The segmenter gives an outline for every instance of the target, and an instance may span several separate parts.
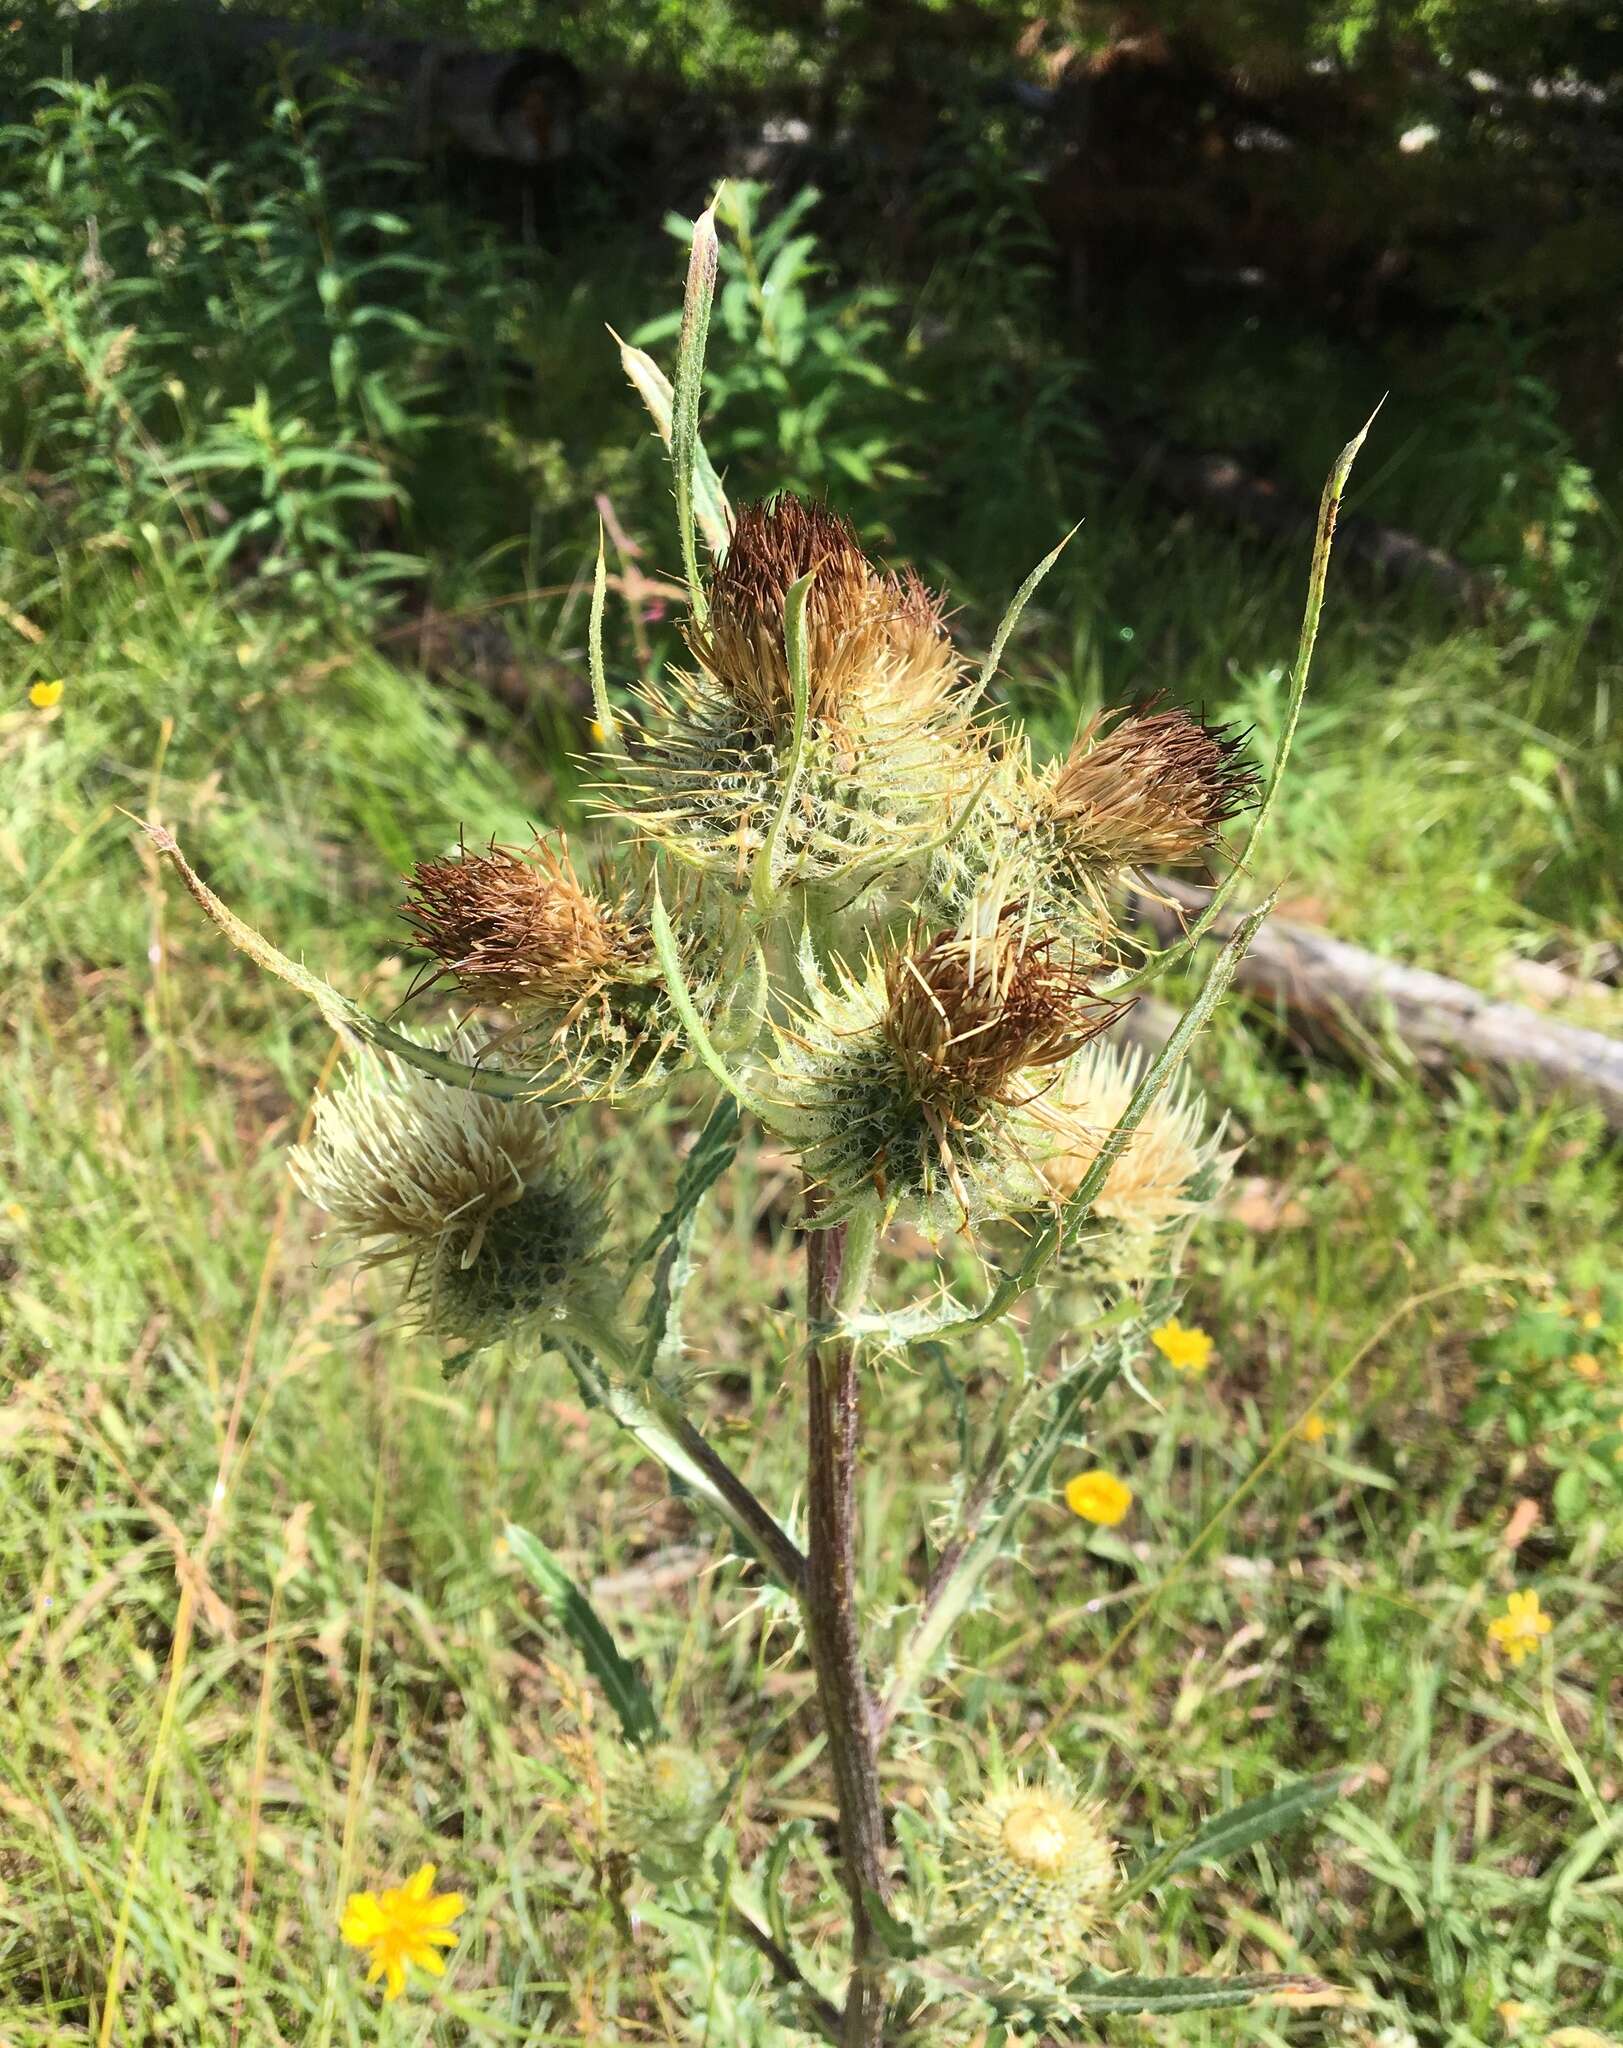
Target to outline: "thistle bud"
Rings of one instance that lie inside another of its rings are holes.
[[[984,773],[983,753],[939,604],[913,576],[888,576],[869,563],[849,525],[825,508],[786,494],[739,511],[727,555],[710,580],[707,621],[689,632],[696,669],[643,692],[643,713],[622,766],[623,789],[612,803],[677,858],[742,886],[782,807],[796,718],[783,619],[790,587],[812,573],[806,606],[807,723],[795,786],[778,845],[779,882],[852,886],[907,863],[939,835],[942,820]]]
[[[404,911],[426,949],[472,1002],[504,1006],[515,1020],[508,1040],[528,1055],[557,1062],[559,1096],[617,1100],[661,1086],[686,1059],[686,1041],[676,1022],[638,888],[603,877],[606,887],[584,884],[563,841],[554,849],[539,839],[527,852],[503,846],[417,865]],[[736,984],[723,942],[705,919],[682,921],[688,984],[707,1017],[727,1007]]]
[[[1116,1879],[1115,1851],[1098,1804],[1080,1801],[1062,1778],[1032,1783],[1018,1777],[992,1788],[952,1813],[946,1859],[949,1888],[979,1965],[994,1981],[1005,1984],[1049,1984],[1078,1966]]]
[[[705,1840],[723,1812],[727,1790],[707,1761],[683,1745],[665,1741],[640,1749],[619,1751],[605,1772],[608,1833],[611,1847],[638,1862],[645,1874],[655,1879],[695,1874],[700,1867]]]
[[[601,1206],[583,1179],[560,1165],[557,1121],[532,1102],[503,1100],[443,1084],[391,1059],[364,1053],[357,1057],[344,1084],[318,1104],[312,1140],[290,1154],[290,1168],[301,1190],[331,1217],[336,1233],[353,1243],[364,1265],[399,1265],[405,1269],[403,1300],[425,1327],[460,1349],[473,1351],[536,1322],[562,1319],[597,1291],[604,1221]],[[455,1058],[471,1058],[472,1044],[454,1035],[445,1049]]]
[[[1175,865],[1191,862],[1216,845],[1224,823],[1255,799],[1257,775],[1238,753],[1245,736],[1231,728],[1209,725],[1181,710],[1140,710],[1125,714],[1103,714],[1088,722],[1068,754],[1031,781],[1027,814],[1051,883],[1062,895],[1096,905],[1109,875],[1155,863]]]
[[[820,1214],[832,1222],[869,1196],[906,1202],[928,1223],[965,1225],[1034,1205],[1045,1187],[1031,1159],[1032,1108],[1049,1071],[1076,1053],[1115,1013],[1091,993],[1089,963],[1066,941],[1031,928],[1024,905],[1000,905],[995,890],[948,932],[917,932],[882,955],[871,955],[862,975],[840,967],[811,987],[809,1012],[778,1032],[787,1126],[820,1190]]]

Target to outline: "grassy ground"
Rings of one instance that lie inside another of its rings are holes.
[[[759,1699],[772,1727],[734,1802],[747,1847],[788,1818],[829,1819],[814,1716],[789,1634],[715,1536],[545,1360],[496,1359],[449,1383],[372,1287],[328,1266],[282,1163],[335,1054],[321,1023],[222,950],[142,849],[128,813],[169,821],[224,894],[326,974],[387,1004],[408,987],[398,871],[453,840],[579,818],[568,708],[511,706],[396,663],[318,610],[177,568],[167,541],[130,533],[115,547],[74,543],[6,584],[27,676],[65,680],[52,710],[11,689],[0,717],[0,948],[0,1341],[8,1483],[0,1497],[0,2042],[187,2044],[780,2040],[749,1963],[713,1955],[665,1901],[634,1890],[628,1928],[601,1873],[589,1735],[605,1711],[502,1549],[507,1520],[531,1527],[571,1563],[650,1665],[669,1722],[732,1757]],[[1151,1366],[1113,1401],[1096,1448],[1138,1491],[1130,1521],[1092,1536],[1052,1500],[964,1633],[958,1667],[907,1732],[893,1790],[921,1798],[962,1745],[1052,1746],[1139,1845],[1296,1772],[1355,1762],[1363,1785],[1324,1825],[1177,1892],[1167,1921],[1123,1932],[1124,1961],[1314,1969],[1348,1988],[1343,2011],[1194,2016],[1157,2029],[1180,2042],[1543,2043],[1565,2026],[1622,2036],[1623,1486],[1610,1456],[1623,1373],[1618,1164],[1593,1113],[1496,1091],[1482,1074],[1425,1081],[1391,1044],[1309,1048],[1273,1016],[1233,1004],[1198,1048],[1199,1075],[1246,1142],[1231,1208],[1197,1240],[1184,1315],[1215,1335],[1217,1362],[1195,1381]],[[1257,874],[1347,937],[1498,987],[1522,953],[1585,967],[1620,930],[1607,852],[1621,764],[1607,714],[1618,671],[1579,622],[1448,631],[1339,582],[1280,825]],[[1155,686],[1270,731],[1303,564],[1260,560],[1103,492],[1083,565],[1027,621],[1017,689],[1040,728],[1059,737],[1098,694]],[[708,1230],[692,1338],[715,1428],[767,1498],[790,1503],[800,1402],[783,1323],[792,1186],[783,1162],[758,1149]],[[876,1622],[894,1609],[951,1471],[954,1414],[933,1377],[886,1371],[864,1470],[866,1602]],[[395,1880],[426,1859],[469,1897],[462,1945],[435,1995],[380,2010],[335,1927],[346,1890]],[[1542,1656],[1513,1671],[1490,1653],[1486,1625],[1512,1589],[1534,1587],[1555,1624]],[[525,614],[530,674],[577,668],[585,621],[578,591]],[[605,1133],[632,1208],[654,1206],[681,1107],[651,1133]],[[796,1927],[811,1954],[833,1923],[828,1854],[813,1826],[796,1877]],[[664,559],[662,492],[621,469],[638,535]],[[526,558],[532,582],[576,583],[585,533]],[[614,309],[573,300],[553,340],[588,386],[573,340]],[[963,626],[972,637],[1000,593],[971,584]],[[932,502],[933,555],[951,560],[951,521]],[[1615,997],[1584,1018],[1619,1028]]]

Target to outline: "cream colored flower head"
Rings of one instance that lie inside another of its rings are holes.
[[[1069,1782],[1057,1772],[1032,1782],[1019,1775],[996,1782],[979,1796],[955,1807],[950,1814],[946,1866],[953,1907],[964,1923],[979,1966],[993,1981],[1008,1984],[1051,1983],[1077,1968],[1087,1952],[1116,1879],[1115,1851],[1098,1804],[1078,1799]]]
[[[1089,1213],[1137,1230],[1155,1230],[1188,1213],[1193,1205],[1191,1191],[1214,1167],[1225,1173],[1233,1155],[1221,1151],[1221,1131],[1207,1132],[1204,1102],[1181,1075],[1160,1092],[1108,1171]],[[1055,1147],[1043,1160],[1043,1175],[1061,1201],[1073,1195],[1125,1111],[1144,1070],[1140,1051],[1102,1040],[1087,1047],[1070,1062],[1047,1100]]]
[[[293,1178],[367,1265],[395,1264],[405,1267],[405,1299],[426,1325],[453,1344],[474,1349],[517,1331],[536,1318],[561,1316],[596,1278],[603,1225],[601,1209],[582,1178],[566,1168],[557,1119],[533,1102],[506,1099],[442,1083],[396,1061],[366,1052],[357,1054],[342,1085],[318,1104],[312,1140],[289,1155]],[[443,1049],[464,1063],[475,1056],[471,1041],[454,1033]]]

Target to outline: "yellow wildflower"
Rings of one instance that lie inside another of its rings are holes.
[[[1595,1309],[1588,1309],[1580,1318],[1580,1327],[1585,1331],[1593,1331],[1600,1328],[1602,1323],[1602,1317],[1599,1311]]]
[[[1327,1433],[1327,1426],[1321,1414],[1315,1409],[1305,1416],[1297,1427],[1296,1434],[1300,1440],[1310,1445],[1315,1445],[1323,1441]]]
[[[1601,1367],[1598,1359],[1592,1352],[1582,1352],[1573,1356],[1569,1362],[1573,1372],[1585,1380],[1594,1381],[1601,1377]]]
[[[63,695],[64,683],[59,679],[36,681],[30,688],[28,694],[30,703],[35,709],[45,710],[55,706]]]
[[[1175,1316],[1151,1332],[1151,1341],[1175,1371],[1186,1371],[1197,1376],[1206,1371],[1214,1350],[1213,1340],[1203,1329],[1182,1326]]]
[[[1068,1507],[1080,1518],[1103,1527],[1114,1527],[1123,1520],[1133,1502],[1133,1490],[1119,1479],[1102,1468],[1074,1476],[1066,1485],[1064,1495]]]
[[[1541,1611],[1537,1590],[1510,1593],[1505,1613],[1491,1620],[1488,1631],[1490,1641],[1505,1653],[1512,1664],[1519,1666],[1527,1655],[1537,1649],[1540,1639],[1551,1631],[1551,1618]]]
[[[393,2001],[405,1988],[407,1965],[414,1965],[435,1976],[444,1975],[445,1961],[437,1949],[454,1944],[458,1938],[449,1925],[465,1908],[460,1893],[433,1894],[434,1864],[423,1864],[404,1886],[381,1893],[361,1892],[350,1894],[340,1924],[342,1939],[371,1953],[367,1984],[386,1978],[385,1999]]]

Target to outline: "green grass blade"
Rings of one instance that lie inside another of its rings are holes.
[[[624,1657],[589,1598],[550,1549],[528,1531],[510,1522],[504,1532],[510,1554],[549,1602],[618,1716],[628,1741],[639,1745],[653,1739],[659,1732],[659,1718],[639,1664]]]
[[[1334,1772],[1318,1776],[1296,1779],[1214,1817],[1183,1842],[1169,1847],[1128,1878],[1119,1896],[1123,1902],[1138,1897],[1166,1878],[1205,1864],[1223,1864],[1248,1847],[1274,1835],[1339,1798],[1349,1774]]]

